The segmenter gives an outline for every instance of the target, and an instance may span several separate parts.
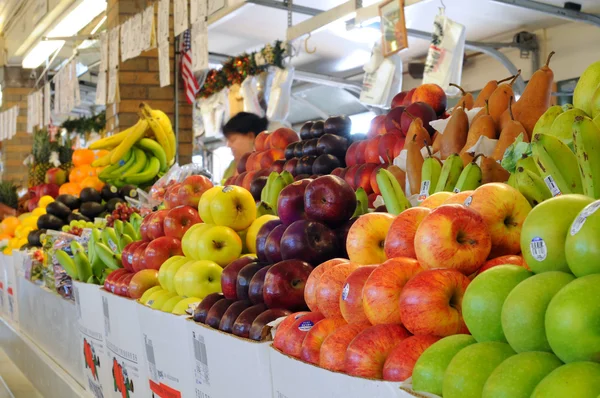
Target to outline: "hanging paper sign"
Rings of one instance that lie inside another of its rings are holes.
[[[406,24],[404,12],[404,0],[391,0],[379,5],[379,12],[381,20],[380,24],[382,36],[382,50],[384,57],[387,57],[398,52],[403,49],[408,48],[408,42],[406,28]]]
[[[164,41],[168,41],[169,35],[169,0],[160,0],[158,4],[157,31],[158,30],[157,36],[157,40],[159,44]]]
[[[188,29],[188,17],[187,0],[174,0],[174,35],[177,36],[183,32]]]

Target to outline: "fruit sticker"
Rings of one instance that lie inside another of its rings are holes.
[[[350,285],[347,283],[346,283],[343,288],[341,297],[343,301],[346,301],[350,291]]]
[[[596,212],[600,206],[600,201],[596,201],[586,206],[576,218],[573,223],[570,230],[570,235],[573,236],[577,234],[581,229],[589,216]]]
[[[418,201],[422,201],[426,199],[429,195],[430,188],[431,184],[431,180],[423,180],[421,184],[420,192],[418,197]]]
[[[548,251],[544,240],[541,237],[537,236],[531,240],[530,245],[530,250],[534,259],[541,262],[546,259]]]
[[[470,196],[466,198],[463,204],[465,205],[463,206],[469,207],[472,202],[473,199],[472,196]]]
[[[551,175],[549,175],[543,179],[545,180],[544,181],[551,193],[553,197],[561,195],[562,193],[560,189]]]
[[[312,321],[308,320],[307,321],[301,322],[299,326],[298,327],[299,330],[305,332],[309,331],[314,325],[314,323]]]

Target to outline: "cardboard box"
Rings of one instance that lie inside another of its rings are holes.
[[[156,397],[167,398],[196,397],[194,385],[195,385],[193,352],[189,348],[187,325],[186,317],[163,312],[150,308],[138,303],[136,307],[140,326],[141,338],[145,346],[144,352],[147,365],[149,387]]]
[[[104,330],[109,366],[111,370],[113,387],[108,389],[106,397],[121,398],[125,397],[132,398],[147,398],[152,397],[148,381],[148,367],[146,363],[144,351],[144,344],[142,340],[137,313],[137,303],[133,300],[118,296],[100,289],[100,294],[102,303]]]
[[[79,335],[79,352],[85,382],[84,387],[91,395],[97,398],[106,397],[109,389],[114,387],[109,359],[106,348],[103,312],[99,286],[73,280],[73,292],[76,304]]]
[[[6,278],[5,271],[7,259],[7,256],[0,252],[0,317],[7,318],[7,303],[6,282]]]
[[[409,398],[420,397],[401,388],[402,383],[373,380],[349,376],[345,374],[330,371],[304,362],[288,356],[270,346],[269,351],[271,359],[271,367],[274,396],[278,398],[345,398],[349,397],[380,398]]]
[[[17,251],[14,251],[12,255],[4,257],[4,274],[6,294],[6,301],[5,305],[6,311],[6,319],[14,326],[18,326],[19,322],[19,314],[17,298],[17,279],[15,269],[15,262],[19,262],[20,258]]]
[[[194,355],[194,364],[196,397],[209,398],[225,398],[242,396],[246,398],[269,398],[273,396],[269,355],[269,348],[270,342],[258,342],[237,337],[188,320],[187,324],[189,349]]]

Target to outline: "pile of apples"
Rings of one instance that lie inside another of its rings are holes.
[[[277,329],[273,346],[286,354],[330,370],[339,371],[354,376],[402,382],[412,375],[415,363],[425,349],[444,337],[470,333],[463,317],[464,296],[472,278],[479,273],[503,264],[511,264],[527,273],[525,261],[519,256],[521,229],[532,207],[517,190],[505,184],[487,184],[474,191],[458,194],[449,194],[446,200],[431,208],[419,206],[406,210],[396,217],[386,213],[371,213],[360,216],[350,227],[346,241],[348,259],[334,259],[321,264],[306,278],[304,293],[305,301],[310,311],[291,314]]]

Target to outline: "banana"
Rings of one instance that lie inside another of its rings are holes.
[[[174,156],[174,149],[172,148],[168,137],[162,126],[157,119],[154,118],[152,114],[152,110],[147,104],[143,103],[140,106],[140,112],[143,118],[147,121],[148,125],[154,134],[158,142],[165,151],[167,158],[167,162],[170,163]]]
[[[115,163],[121,159],[126,152],[130,151],[134,144],[142,138],[146,132],[149,124],[145,119],[140,122],[136,123],[135,127],[122,141],[113,151],[111,157],[111,163]]]
[[[92,269],[89,260],[84,251],[75,252],[73,257],[76,267],[78,275],[78,279],[84,282],[88,280],[92,274]]]
[[[542,133],[546,134],[550,132],[552,124],[558,116],[564,112],[563,108],[559,105],[555,105],[548,108],[544,114],[539,118],[534,127],[532,136],[534,136],[537,134]]]
[[[159,171],[160,163],[156,157],[152,157],[148,163],[145,170],[139,173],[122,178],[124,182],[128,184],[139,185],[146,183],[150,181],[155,178]]]
[[[94,228],[91,235],[90,239],[88,242],[88,250],[93,274],[98,278],[100,278],[105,268],[104,264],[96,252],[95,247],[96,247],[96,243],[100,241],[101,237],[101,233],[98,229]]]
[[[390,214],[397,215],[403,211],[411,207],[410,203],[406,197],[400,184],[393,174],[382,167],[376,174],[376,180],[385,204],[387,210]]]
[[[352,217],[357,217],[367,213],[368,211],[368,197],[365,190],[361,187],[360,187],[356,190],[356,194],[355,192],[357,203],[356,208],[354,213]]]
[[[125,222],[123,226],[123,234],[130,236],[134,241],[138,240],[142,239],[141,238],[138,233],[130,222]]]
[[[269,194],[275,180],[279,175],[277,172],[271,172],[267,178],[267,182],[266,182],[265,186],[261,192],[261,201],[266,202],[268,202]],[[271,203],[271,205],[275,205],[273,204]]]
[[[78,280],[79,278],[76,265],[73,259],[63,250],[55,250],[55,256],[60,265],[64,268],[65,272],[74,280]]]
[[[511,173],[506,183],[508,185],[516,189],[518,189],[517,183],[516,180],[516,171],[515,173]]]
[[[419,198],[421,201],[425,199],[434,192],[435,187],[436,187],[441,174],[442,166],[439,159],[433,157],[429,146],[425,143],[426,148],[428,153],[428,157],[424,161],[422,166],[421,177],[421,184]]]
[[[141,148],[151,153],[155,157],[159,160],[160,164],[160,171],[167,171],[168,166],[167,163],[167,159],[166,154],[163,148],[155,141],[151,139],[147,138],[142,138],[136,145]]]
[[[141,224],[143,220],[142,216],[138,213],[134,213],[129,217],[129,222],[133,228],[138,238],[140,237],[140,230]]]
[[[112,251],[116,252],[118,249],[118,239],[116,234],[114,228],[109,227],[105,227],[103,231],[102,232],[102,243],[108,246]]]
[[[122,178],[127,176],[136,174],[142,171],[145,167],[148,161],[148,157],[144,151],[136,146],[135,145],[133,149],[135,160],[135,162],[128,168],[121,173],[117,178]]]
[[[111,178],[113,172],[115,171],[126,164],[130,159],[133,155],[133,151],[128,151],[119,161],[114,163],[102,170],[98,177],[103,180],[107,180]]]
[[[289,185],[293,183],[294,182],[294,178],[290,172],[286,170],[284,170],[284,171],[280,173],[286,183],[286,185]]]
[[[92,167],[101,167],[108,166],[111,164],[110,161],[112,153],[112,151],[98,159],[94,160],[91,164]]]
[[[458,193],[464,191],[477,189],[481,185],[482,177],[482,171],[480,167],[476,162],[477,156],[463,169],[453,190],[453,192]]]
[[[133,238],[130,236],[126,234],[124,234],[120,236],[118,242],[118,251],[121,253],[125,247],[126,246],[131,243],[133,242]]]
[[[454,153],[447,157],[442,167],[440,176],[437,184],[434,191],[435,193],[444,191],[451,192],[455,186],[458,180],[463,169],[463,161],[457,153]]]
[[[170,148],[172,152],[172,158],[173,158],[177,150],[177,146],[176,139],[172,126],[171,122],[169,118],[163,111],[156,109],[152,109],[151,112],[152,117],[160,124],[167,137]],[[174,160],[171,158],[171,162]]]
[[[278,174],[273,182],[271,187],[270,187],[268,192],[267,203],[269,203],[274,210],[276,216],[278,214],[277,209],[278,198],[281,192],[286,186],[284,179]]]
[[[534,160],[532,156],[528,156],[524,155],[523,158],[519,159],[515,164],[516,168],[521,167],[522,167],[526,170],[528,170],[539,176],[540,174],[538,167],[536,165]]]
[[[597,127],[591,118],[583,116],[577,116],[574,121],[573,126],[573,140],[575,147],[576,155],[579,165],[580,174],[583,185],[584,194],[595,199],[600,199],[600,128]]]
[[[517,167],[515,174],[515,179],[516,187],[529,202],[531,206],[535,206],[540,203],[552,197],[551,193],[544,181],[539,175],[521,167]]]
[[[109,247],[102,243],[96,241],[96,251],[104,265],[109,268],[113,270],[117,269],[122,268],[121,260],[120,255],[114,253]]]
[[[85,254],[85,248],[78,241],[74,240],[72,241],[71,241],[70,245],[72,253],[74,254],[77,252],[84,252]]]
[[[131,127],[121,132],[101,139],[94,142],[89,145],[89,149],[95,150],[104,149],[112,149],[120,144],[131,132],[132,126]]]
[[[553,136],[545,134],[539,134],[534,136],[531,145],[534,160],[540,172],[540,174],[553,196],[563,194],[576,193],[583,194],[583,188],[576,156],[561,140]]]
[[[113,227],[117,237],[123,234],[124,223],[123,221],[119,219],[115,219],[113,223]]]
[[[263,215],[275,215],[275,211],[273,206],[272,206],[266,202],[260,201],[257,205],[257,218]]]
[[[137,156],[140,156],[140,152],[143,156],[143,151],[137,148],[132,148],[131,155],[126,163],[115,170],[111,171],[107,178],[112,179],[119,179],[123,176],[133,167],[137,164]],[[144,158],[139,160],[145,161],[145,156],[144,154]]]

